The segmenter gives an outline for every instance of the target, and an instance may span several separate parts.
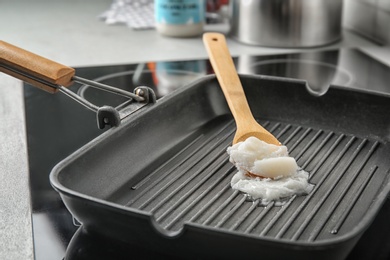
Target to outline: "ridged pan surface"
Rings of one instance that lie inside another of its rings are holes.
[[[375,162],[381,155],[381,148],[379,142],[344,134],[270,121],[261,122],[289,148],[291,155],[298,159],[298,164],[310,172],[310,182],[315,185],[314,190],[306,196],[289,198],[284,206],[275,206],[273,202],[265,207],[255,202],[248,201],[244,195],[231,189],[230,180],[236,170],[228,160],[226,149],[231,143],[235,128],[233,121],[228,121],[212,131],[199,137],[142,180],[134,184],[128,194],[123,194],[124,197],[132,197],[124,205],[153,213],[158,223],[165,229],[178,231],[187,221],[243,233],[292,240],[312,241],[331,238],[338,234],[342,235],[354,228],[369,207],[374,198],[371,189],[377,190],[383,183],[378,177],[383,174]]]
[[[390,151],[388,143],[389,117],[382,112],[389,108],[389,97],[336,89],[332,89],[323,97],[314,97],[307,93],[302,82],[268,79],[257,77],[241,77],[253,113],[258,121],[288,148],[291,156],[296,158],[298,165],[310,173],[310,183],[314,184],[314,189],[307,195],[288,198],[282,207],[273,203],[263,206],[231,188],[230,181],[236,170],[229,160],[226,150],[231,143],[235,130],[235,125],[214,78],[208,78],[181,92],[174,98],[158,104],[162,108],[140,116],[124,130],[119,129],[102,137],[66,160],[51,175],[53,186],[64,195],[65,203],[76,216],[83,219],[84,213],[80,214],[66,200],[70,198],[88,201],[92,197],[96,203],[113,203],[137,212],[145,212],[153,216],[158,226],[165,232],[179,232],[186,223],[194,223],[198,226],[254,239],[303,245],[330,244],[354,236],[358,237],[367,228],[385,199],[389,189],[388,180],[390,165]],[[171,113],[175,108],[184,111],[163,118],[164,113]],[[184,119],[186,112],[200,109]],[[194,124],[188,123],[203,117],[207,118]],[[188,105],[191,100],[198,100],[194,107]],[[138,168],[132,166],[137,162],[142,165]],[[342,256],[351,248],[349,244]],[[182,95],[187,97],[180,102]],[[118,164],[107,163],[113,160]],[[263,87],[254,88],[256,84]],[[139,141],[124,141],[133,139]]]

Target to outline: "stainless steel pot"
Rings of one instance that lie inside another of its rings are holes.
[[[328,44],[337,41],[341,39],[342,0],[242,0],[230,0],[230,36],[243,43],[257,45],[276,47],[310,47]]]

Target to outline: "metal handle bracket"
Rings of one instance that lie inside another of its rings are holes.
[[[119,112],[117,109],[110,106],[103,106],[97,109],[97,120],[98,128],[101,129],[105,128],[106,125],[112,126],[116,126],[120,125],[121,120],[122,120],[131,114],[148,104],[155,103],[156,101],[156,97],[155,92],[150,88],[145,86],[141,86],[134,89],[134,94],[138,96],[138,97],[142,97],[141,101],[134,104],[129,105]]]

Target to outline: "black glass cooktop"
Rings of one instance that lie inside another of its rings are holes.
[[[51,186],[49,180],[49,173],[56,164],[74,151],[105,131],[97,128],[96,114],[60,93],[52,95],[27,85],[24,90],[27,127],[31,193],[33,214],[32,215],[35,257],[37,260],[46,259],[128,259],[132,257],[147,258],[176,258],[171,252],[154,252],[149,249],[140,248],[115,241],[109,241],[87,233],[66,209],[58,194]],[[355,49],[344,49],[331,51],[259,56],[241,56],[234,59],[238,71],[242,74],[258,74],[302,79],[307,81],[307,90],[314,95],[325,95],[329,86],[333,85],[379,92],[390,93],[390,68]],[[137,86],[147,86],[153,89],[159,99],[177,89],[207,74],[213,73],[208,60],[191,60],[189,61],[172,61],[112,66],[104,66],[77,68],[76,75],[89,79],[93,79],[131,92]],[[386,203],[370,229],[366,232],[350,255],[349,259],[365,259],[386,258],[390,253],[390,226],[387,220],[390,216],[390,204]],[[74,85],[70,89],[98,106],[109,105],[120,109],[120,105],[126,102],[126,98],[97,90],[87,86]]]

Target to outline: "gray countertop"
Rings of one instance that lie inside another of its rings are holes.
[[[32,245],[33,241],[32,236],[30,197],[28,185],[28,164],[25,132],[23,95],[21,86],[11,77],[0,75],[0,117],[2,121],[0,128],[0,136],[1,140],[0,151],[0,242],[0,259],[32,259],[33,255]]]
[[[0,39],[29,50],[38,54],[69,66],[78,67],[94,65],[106,65],[168,60],[182,60],[206,58],[207,55],[200,37],[187,39],[169,38],[161,36],[154,30],[135,31],[123,25],[107,25],[96,17],[109,8],[112,0],[71,0],[67,1],[53,0],[38,0],[34,1],[20,0],[5,0],[0,3]],[[2,121],[0,128],[1,143],[0,154],[0,259],[33,259],[33,245],[30,200],[28,181],[28,163],[25,127],[23,89],[20,81],[0,73],[0,114]],[[304,49],[309,51],[314,50],[356,47],[390,65],[390,47],[380,47],[350,31],[344,29],[342,41],[331,45],[318,48]],[[241,44],[228,38],[228,45],[233,56],[249,54],[254,55],[299,52],[303,49],[286,49],[268,48]],[[206,26],[205,31],[214,31],[227,32],[227,27],[222,25]]]

